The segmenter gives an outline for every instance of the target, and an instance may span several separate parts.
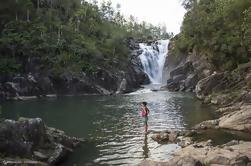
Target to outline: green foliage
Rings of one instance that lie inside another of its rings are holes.
[[[165,27],[158,27],[145,23],[137,23],[133,17],[128,21],[120,12],[119,7],[115,10],[112,6],[111,2],[103,2],[100,7],[97,4],[79,0],[49,0],[45,1],[37,0],[11,0],[5,1],[1,0],[0,3],[0,56],[1,60],[0,65],[0,72],[5,73],[16,72],[17,70],[21,72],[26,72],[25,64],[32,58],[38,58],[40,62],[40,67],[50,69],[55,73],[59,73],[67,71],[78,73],[83,71],[91,73],[96,71],[97,66],[106,67],[112,66],[114,62],[121,61],[127,58],[129,50],[125,42],[127,37],[144,38],[167,38],[171,36],[166,32]]]
[[[178,38],[175,42],[177,52],[188,52],[195,49],[203,55],[207,55],[213,64],[220,69],[228,69],[230,70],[236,68],[238,64],[248,62],[251,56],[251,1],[247,0],[202,0],[198,1],[190,0],[185,0],[184,4],[188,11],[185,16],[184,21],[182,27],[182,31]]]

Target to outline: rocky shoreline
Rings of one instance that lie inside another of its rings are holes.
[[[44,122],[40,118],[30,119],[20,118],[16,121],[12,120],[5,120],[0,123],[0,165],[12,166],[21,165],[32,165],[41,166],[52,165],[56,165],[64,161],[71,152],[84,141],[83,139],[67,136],[63,131],[53,128],[46,126]]]
[[[43,69],[39,67],[41,63],[39,59],[32,58],[28,59],[25,68],[28,69],[24,72],[9,74],[4,74],[0,75],[0,103],[5,101],[12,100],[24,100],[28,98],[39,98],[48,96],[50,94],[55,94],[58,96],[70,95],[93,94],[100,94],[105,95],[118,94],[130,92],[134,91],[141,87],[141,85],[149,83],[149,79],[147,75],[143,72],[142,65],[138,56],[143,52],[139,47],[139,41],[133,38],[127,38],[127,44],[130,50],[130,53],[127,60],[123,62],[112,62],[118,65],[116,66],[110,66],[108,69],[102,66],[98,66],[93,73],[89,73],[81,72],[79,73],[65,72],[58,74],[53,73],[53,71]]]
[[[161,88],[162,90],[177,91],[194,92],[198,99],[202,100],[203,103],[216,105],[216,110],[215,111],[219,117],[215,119],[204,121],[196,125],[189,131],[182,132],[180,131],[166,131],[153,135],[151,138],[159,143],[178,143],[182,148],[175,153],[170,161],[166,162],[157,162],[146,160],[139,165],[149,166],[147,165],[156,166],[168,165],[173,166],[175,165],[180,166],[188,165],[190,166],[223,165],[244,166],[251,165],[251,142],[238,140],[233,140],[225,144],[213,146],[211,140],[200,142],[193,141],[193,135],[199,132],[213,129],[217,130],[221,129],[241,131],[242,132],[251,133],[251,62],[242,65],[233,71],[224,72],[215,70],[214,68],[203,55],[198,55],[194,50],[186,55],[178,57],[174,54],[172,54],[172,50],[174,47],[172,40],[169,45],[169,55],[167,58],[165,66],[167,82],[166,86]]]

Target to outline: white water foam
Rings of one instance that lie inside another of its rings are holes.
[[[143,43],[140,44],[140,47],[143,51],[143,53],[139,56],[142,64],[143,66],[144,71],[148,76],[152,84],[160,84],[162,83],[163,69],[165,63],[166,57],[168,53],[168,46],[169,40],[160,40],[155,43],[153,43],[150,45]]]

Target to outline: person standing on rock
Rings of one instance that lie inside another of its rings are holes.
[[[145,133],[147,133],[148,127],[148,116],[150,111],[149,110],[147,107],[147,103],[146,102],[142,102],[141,104],[141,108],[140,112],[141,110],[141,115],[144,119],[144,125]]]

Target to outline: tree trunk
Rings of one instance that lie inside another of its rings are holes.
[[[18,20],[18,11],[16,11],[15,18],[17,22]],[[16,4],[18,7],[18,0],[16,0]],[[16,10],[17,10],[17,9],[16,8]]]
[[[27,10],[27,22],[31,21],[30,20],[30,12],[28,8]]]
[[[16,11],[15,18],[17,22],[18,20],[18,13]]]
[[[37,0],[37,9],[41,8],[40,7],[40,2],[41,1]]]
[[[113,53],[113,58],[115,56],[116,48],[114,46]]]

